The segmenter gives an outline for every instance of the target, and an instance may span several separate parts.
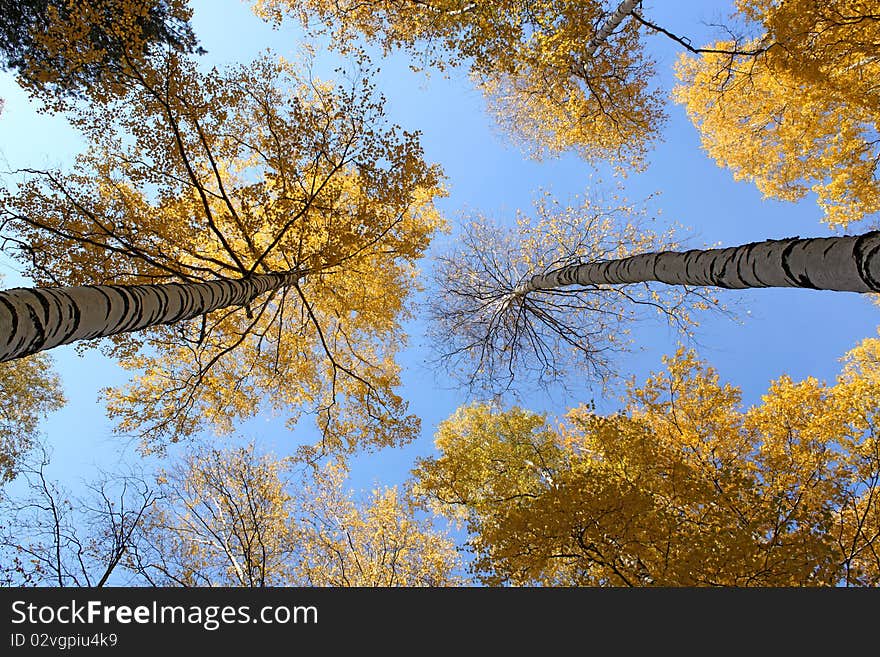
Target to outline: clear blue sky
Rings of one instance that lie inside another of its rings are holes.
[[[449,77],[411,73],[403,56],[384,61],[377,86],[387,97],[389,118],[408,129],[421,129],[427,159],[443,166],[451,195],[440,204],[453,226],[463,212],[478,210],[501,221],[510,221],[517,209],[528,210],[540,189],[550,189],[562,202],[589,190],[593,168],[572,156],[538,163],[527,159],[501,135],[485,112],[481,95],[474,91],[463,72]],[[832,381],[839,369],[839,358],[863,338],[876,334],[879,307],[857,294],[775,289],[728,293],[725,300],[736,300],[743,324],[721,317],[705,317],[697,336],[699,353],[718,369],[722,378],[742,387],[745,404],[758,403],[770,380],[786,372],[797,380],[809,376]],[[697,133],[679,106],[671,105],[663,142],[651,153],[649,170],[626,180],[625,194],[634,201],[659,190],[662,194],[652,207],[663,209],[662,219],[692,228],[689,246],[730,245],[762,239],[830,234],[819,221],[820,213],[812,198],[795,205],[764,200],[752,184],[734,182],[730,173],[720,169],[701,150]],[[96,465],[108,466],[135,455],[131,445],[113,435],[97,398],[100,387],[124,382],[125,373],[93,351],[80,358],[71,345],[52,350],[70,403],[42,426],[55,453],[52,475],[71,483],[91,475]],[[411,346],[402,354],[404,394],[423,421],[422,437],[406,449],[385,451],[357,459],[352,484],[368,488],[376,483],[394,484],[406,479],[414,457],[432,453],[434,427],[466,399],[443,385],[443,376],[427,367],[423,324],[411,322]],[[209,53],[204,59],[208,66],[249,60],[268,47],[288,57],[296,57],[299,35],[292,22],[276,32],[252,15],[247,5],[237,0],[202,0],[195,2],[194,30]],[[23,166],[62,165],[83,145],[61,118],[39,115],[8,74],[0,76],[0,95],[7,103],[0,120],[0,169]],[[700,43],[708,41],[706,24],[726,16],[728,1],[681,0],[646,3],[645,13],[659,23]],[[617,361],[618,369],[639,379],[661,367],[661,356],[675,351],[679,337],[659,321],[640,325],[636,352]],[[244,424],[241,434],[277,451],[314,437],[314,429],[305,419],[292,438],[280,422],[262,417]],[[535,410],[561,412],[566,404],[595,399],[601,410],[614,410],[615,398],[597,399],[595,391],[585,388],[568,399],[557,392],[534,395],[524,403]],[[655,36],[651,43],[664,88],[672,88],[671,65],[678,52],[672,43]],[[6,288],[29,284],[16,275],[14,263],[1,259]],[[327,76],[337,63],[332,57],[319,57],[317,68]]]

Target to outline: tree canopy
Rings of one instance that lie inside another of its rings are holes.
[[[594,41],[610,14],[600,1],[524,1],[472,2],[464,0],[396,1],[256,0],[254,7],[257,14],[278,24],[291,13],[310,26],[330,32],[334,46],[346,52],[357,48],[359,37],[378,44],[387,52],[401,47],[412,56],[415,65],[446,67],[468,66],[477,85],[486,95],[500,124],[521,139],[526,149],[538,154],[554,154],[572,148],[590,159],[605,159],[640,165],[649,144],[657,138],[664,116],[661,94],[651,83],[654,63],[645,53],[641,25],[627,20],[598,43]]]
[[[346,468],[336,465],[298,470],[296,461],[258,453],[252,444],[242,448],[197,450],[160,475],[159,500],[152,506],[140,530],[136,548],[128,554],[127,567],[154,585],[213,586],[439,586],[459,583],[459,560],[450,540],[432,527],[429,519],[416,517],[413,504],[395,488],[378,489],[366,500],[357,500],[345,488]]]
[[[590,166],[609,162],[616,174],[649,173],[648,155],[662,136],[667,109],[647,37],[670,39],[682,48],[673,97],[690,116],[714,162],[776,199],[797,200],[814,193],[832,230],[871,223],[880,212],[879,0],[736,0],[725,38],[701,48],[656,22],[638,0],[250,0],[254,13],[277,26],[291,15],[349,59],[333,83],[316,76],[311,45],[299,64],[267,51],[251,63],[205,67],[186,0],[0,0],[0,67],[83,135],[88,147],[69,165],[19,168],[0,189],[0,245],[35,287],[0,292],[0,361],[0,400],[0,485],[20,479],[0,492],[0,583],[7,585],[340,586],[880,586],[880,338],[867,338],[847,354],[834,382],[779,375],[754,405],[695,351],[682,347],[640,385],[632,378],[617,412],[587,401],[558,418],[506,403],[521,380],[589,397],[616,373],[612,356],[632,345],[632,322],[655,313],[690,338],[705,311],[726,310],[711,288],[795,287],[865,294],[880,290],[880,231],[810,238],[757,235],[737,247],[686,249],[681,233],[627,200],[600,201],[601,189],[566,205],[545,192],[531,213],[516,211],[505,227],[471,211],[447,252],[436,252],[432,283],[424,286],[418,266],[445,225],[445,174],[425,156],[421,134],[390,122],[369,48],[406,53],[413,69],[466,70],[502,127],[537,158],[573,151]],[[101,392],[117,435],[135,440],[155,471],[106,473],[79,496],[49,478],[47,452],[35,457],[40,418],[65,402],[50,357],[33,352],[76,341],[81,351],[97,346],[131,375],[125,383]],[[347,488],[359,454],[412,442],[422,425],[407,403],[399,357],[415,307],[428,309],[427,340],[469,400],[437,427],[434,455],[418,457],[408,482],[358,495]],[[282,454],[263,452],[260,439],[238,434],[248,418],[277,415],[288,431],[269,438]],[[291,432],[306,415],[315,421],[306,443]],[[711,214],[716,200],[703,189],[688,192]],[[467,533],[459,549],[443,526],[449,522]]]
[[[666,360],[666,370],[652,375],[642,386],[631,385],[625,408],[617,414],[598,415],[588,403],[571,410],[561,424],[522,408],[501,409],[479,404],[462,408],[440,426],[436,439],[439,456],[422,460],[416,471],[417,488],[435,511],[466,524],[473,571],[485,584],[653,586],[876,586],[880,581],[880,445],[877,434],[880,388],[880,340],[873,337],[847,353],[842,373],[832,386],[811,378],[797,382],[784,375],[774,382],[760,404],[743,410],[738,387],[721,382],[718,373],[684,349]]]
[[[129,387],[108,392],[110,411],[123,431],[140,433],[149,449],[191,434],[206,424],[227,432],[235,418],[250,417],[260,408],[274,408],[295,421],[301,409],[316,414],[323,436],[322,449],[350,449],[359,444],[398,444],[414,437],[418,422],[395,391],[399,376],[393,355],[404,339],[399,322],[407,316],[406,300],[417,286],[415,263],[443,223],[431,201],[442,192],[439,169],[424,162],[417,135],[384,123],[382,103],[365,77],[354,79],[348,87],[322,82],[283,60],[269,57],[225,71],[198,72],[194,63],[171,51],[123,74],[128,91],[124,99],[78,107],[74,120],[90,140],[90,150],[78,157],[72,171],[26,170],[17,189],[0,192],[0,211],[27,272],[39,285],[133,284],[238,279],[261,273],[290,274],[295,281],[247,306],[221,310],[198,320],[115,337],[111,351],[125,367],[139,373]]]
[[[394,487],[377,488],[371,495],[361,498],[346,488],[347,469],[339,463],[307,468],[296,459],[259,452],[253,444],[221,448],[202,444],[163,466],[155,477],[135,470],[105,474],[87,485],[85,493],[75,494],[48,477],[48,455],[23,466],[24,491],[0,497],[0,584],[9,585],[105,586],[110,585],[267,587],[271,586],[450,586],[464,583],[460,559],[450,538],[417,508],[406,492]]]
[[[682,57],[677,67],[681,84],[675,91],[676,100],[683,104],[701,133],[704,147],[720,166],[730,169],[737,179],[753,181],[766,196],[787,200],[797,200],[813,192],[825,214],[824,221],[833,228],[845,228],[880,211],[880,177],[878,173],[880,114],[880,60],[877,55],[880,38],[880,15],[876,1],[810,1],[737,0],[737,8],[747,24],[743,30],[751,36],[717,42],[710,47],[717,51]]]
[[[69,100],[86,96],[100,100],[119,93],[124,71],[138,65],[155,52],[165,48],[184,53],[200,51],[189,21],[192,13],[184,0],[1,0],[0,5],[0,66],[16,72],[22,85],[54,106]]]
[[[829,225],[840,228],[880,211],[880,185],[877,173],[878,62],[876,54],[880,22],[875,2],[738,0],[727,24],[719,26],[729,37],[701,47],[652,20],[637,3],[569,2],[480,2],[433,0],[428,2],[293,0],[254,0],[256,14],[278,24],[290,14],[317,32],[330,34],[332,46],[350,52],[364,43],[377,44],[387,52],[401,48],[412,56],[416,66],[467,67],[502,125],[534,153],[556,154],[573,148],[588,159],[640,166],[665,123],[665,94],[655,80],[655,64],[645,44],[652,34],[671,39],[686,51],[677,67],[681,83],[673,92],[700,130],[708,153],[722,166],[732,170],[736,178],[754,181],[765,195],[791,201],[814,191]]]

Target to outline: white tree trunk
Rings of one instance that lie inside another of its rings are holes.
[[[41,288],[18,288],[0,292],[0,363],[74,341],[97,338],[190,319],[224,307],[245,305],[263,293],[281,288],[296,281],[300,274],[288,273],[255,275],[246,279],[212,281],[204,283],[141,285],[124,286],[117,285]]]
[[[516,288],[512,296],[522,296],[530,292],[574,285],[612,285],[656,281],[672,285],[711,286],[732,289],[771,287],[792,287],[855,292],[880,292],[880,230],[862,235],[824,238],[769,240],[727,248],[641,254],[621,259],[567,266],[542,274],[535,275]]]
[[[593,56],[598,48],[608,37],[633,10],[640,0],[624,0],[600,28],[592,39],[588,43],[586,48],[582,55],[585,60]]]

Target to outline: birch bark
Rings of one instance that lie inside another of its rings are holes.
[[[548,290],[573,285],[616,285],[654,281],[672,285],[711,286],[730,289],[773,287],[792,287],[865,293],[880,292],[880,230],[861,235],[823,238],[768,240],[720,249],[692,250],[681,252],[667,251],[637,255],[617,260],[569,265],[529,278],[514,290],[513,295],[521,297],[533,291]]]
[[[592,57],[598,48],[629,14],[631,14],[640,0],[624,0],[600,28],[595,35],[589,42],[582,56],[586,59]]]
[[[220,280],[201,283],[141,285],[124,286],[110,285],[70,287],[18,288],[0,292],[0,362],[22,357],[46,349],[80,340],[92,339],[190,319],[224,307],[245,305],[263,293],[279,289],[298,280],[301,274],[291,272],[274,274],[261,274],[237,280]]]

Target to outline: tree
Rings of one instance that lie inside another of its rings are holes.
[[[106,337],[166,324],[171,324],[206,315],[214,310],[247,306],[259,296],[296,282],[300,276],[295,272],[281,274],[259,274],[241,279],[211,281],[204,283],[141,285],[115,285],[67,287],[20,288],[0,292],[0,361],[19,359],[53,347],[78,341]],[[47,361],[44,354],[41,362]]]
[[[151,585],[182,586],[280,586],[290,581],[294,557],[298,548],[291,528],[292,512],[283,477],[289,466],[289,460],[258,455],[252,445],[245,448],[225,450],[202,448],[193,450],[170,468],[160,472],[158,479],[163,495],[162,503],[151,508],[140,528],[136,549],[129,553],[128,567]]]
[[[573,147],[588,158],[608,158],[623,163],[640,164],[649,143],[657,137],[664,117],[660,92],[650,86],[654,63],[644,54],[640,24],[627,18],[637,3],[627,0],[609,10],[599,1],[506,0],[493,2],[454,0],[405,1],[255,0],[255,13],[278,24],[288,12],[296,14],[305,23],[330,31],[334,46],[344,51],[356,50],[358,35],[379,44],[387,51],[402,47],[426,64],[444,68],[466,65],[487,97],[500,123],[537,154],[556,153]]]
[[[737,179],[752,181],[768,197],[795,201],[814,191],[825,214],[824,221],[834,228],[843,228],[880,211],[880,143],[876,137],[880,126],[880,91],[875,82],[880,76],[877,44],[880,39],[880,15],[875,1],[853,2],[845,0],[814,1],[738,0],[737,7],[754,36],[740,46],[731,41],[721,41],[698,57],[684,57],[677,66],[681,84],[674,92],[701,133],[704,147],[719,165],[730,169]],[[752,52],[731,57],[730,50],[739,47]]]
[[[538,220],[520,219],[515,233],[477,221],[467,227],[459,244],[440,256],[431,308],[432,334],[442,361],[469,385],[493,392],[511,387],[517,375],[526,371],[541,383],[564,381],[571,366],[599,377],[607,372],[609,353],[624,347],[627,325],[636,319],[636,308],[647,306],[665,315],[671,323],[686,331],[695,324],[694,312],[719,307],[705,287],[736,289],[771,287],[794,287],[866,293],[880,291],[880,233],[826,238],[769,240],[725,248],[677,251],[670,235],[659,236],[637,221],[619,219],[634,214],[630,206],[604,208],[588,200],[580,207],[560,209],[543,201],[537,208]],[[646,283],[657,282],[674,287],[661,293]]]
[[[123,71],[161,49],[171,49],[185,54],[200,51],[189,23],[191,11],[183,0],[0,0],[0,67],[17,72],[20,83],[31,92],[56,105],[68,100],[89,96],[96,100],[118,93]]]
[[[133,544],[135,533],[145,513],[155,500],[155,495],[142,476],[135,472],[104,474],[88,485],[85,495],[74,495],[46,477],[46,471],[49,461],[46,450],[42,448],[40,460],[28,461],[21,469],[25,493],[0,497],[0,581],[4,586],[60,586],[101,587],[109,584]]]
[[[295,460],[257,453],[252,444],[242,448],[197,450],[160,476],[163,500],[155,505],[141,527],[137,550],[131,551],[128,566],[153,585],[192,586],[435,586],[456,584],[457,557],[449,539],[432,529],[429,521],[415,518],[412,506],[393,489],[378,490],[365,504],[357,503],[343,488],[346,472],[343,467],[307,468],[293,483]]]
[[[357,500],[344,490],[345,469],[338,466],[330,466],[314,474],[313,480],[305,485],[298,499],[299,509],[298,541],[303,547],[303,554],[296,571],[298,581],[311,586],[369,586],[373,587],[406,586],[455,586],[465,584],[466,580],[458,574],[461,568],[460,559],[450,539],[434,527],[430,518],[419,515],[415,504],[408,494],[400,492],[396,487],[376,489],[365,499]]]
[[[654,63],[645,52],[645,36],[656,35],[671,39],[694,56],[678,66],[684,84],[675,91],[702,132],[705,146],[719,163],[732,169],[737,177],[755,181],[765,194],[780,198],[800,198],[813,187],[831,225],[842,226],[880,209],[877,175],[877,57],[878,18],[874,2],[738,0],[736,22],[747,22],[743,36],[735,26],[724,27],[730,37],[706,47],[695,47],[688,37],[677,35],[643,15],[636,2],[611,3],[507,0],[489,3],[437,0],[422,1],[254,0],[255,12],[278,25],[288,12],[330,34],[336,48],[354,50],[359,36],[386,49],[404,48],[425,63],[443,68],[466,65],[489,99],[500,123],[538,153],[577,149],[583,156],[639,166],[649,145],[656,140],[665,117],[662,94],[653,83]]]
[[[402,444],[417,434],[418,422],[395,391],[399,372],[393,356],[404,339],[399,322],[408,315],[407,298],[417,288],[415,263],[443,222],[431,203],[441,193],[439,169],[424,163],[417,136],[384,123],[382,105],[365,76],[337,88],[270,56],[225,72],[198,73],[193,63],[171,51],[123,72],[128,95],[123,99],[79,107],[72,118],[93,144],[69,173],[26,169],[17,190],[0,193],[0,215],[8,232],[7,243],[38,286],[208,284],[232,293],[231,306],[182,322],[114,335],[107,351],[139,376],[126,388],[108,391],[110,412],[122,432],[140,434],[145,449],[159,449],[208,425],[228,432],[236,419],[252,416],[263,406],[287,413],[291,426],[303,411],[314,413],[322,431],[321,450],[350,450],[359,445]],[[145,293],[162,296],[167,288],[128,288],[113,303],[134,300],[114,328],[144,326]],[[70,290],[36,293],[36,299],[70,297]],[[100,297],[100,289],[76,292]],[[186,297],[194,288],[176,287]],[[67,332],[73,323],[52,330]],[[31,333],[26,342],[42,340]]]
[[[484,404],[465,407],[439,426],[436,441],[440,456],[421,460],[416,470],[416,488],[434,510],[466,523],[474,573],[486,584],[638,586],[876,586],[880,581],[880,448],[877,431],[880,391],[880,339],[867,340],[847,355],[844,371],[833,386],[811,378],[798,383],[785,376],[772,383],[761,404],[743,411],[738,388],[720,382],[717,372],[683,349],[666,361],[667,371],[652,375],[641,388],[631,384],[626,405],[620,413],[602,416],[587,404],[572,410],[558,426],[542,416],[516,407],[505,411]]]

